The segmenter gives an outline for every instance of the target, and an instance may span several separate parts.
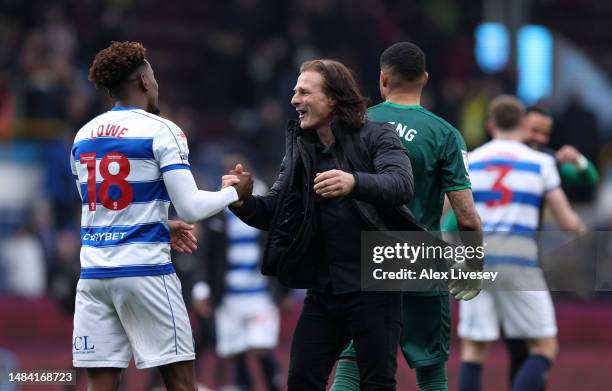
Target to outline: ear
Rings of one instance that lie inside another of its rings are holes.
[[[380,77],[379,79],[380,85],[386,88],[388,87],[388,77],[387,73],[382,70],[380,72]]]
[[[493,122],[491,119],[487,119],[485,123],[485,127],[488,134],[492,137],[494,137],[496,132],[495,133]]]
[[[148,81],[145,75],[145,72],[141,72],[138,77],[138,83],[140,88],[145,92],[149,91],[148,90]]]
[[[428,72],[425,72],[424,75],[423,86],[424,86],[428,83],[429,79],[429,75]]]

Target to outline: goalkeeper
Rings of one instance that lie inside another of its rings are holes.
[[[381,70],[379,84],[384,102],[368,109],[368,116],[371,120],[391,123],[396,129],[411,160],[414,178],[414,197],[407,205],[417,219],[430,231],[439,231],[444,195],[447,195],[456,214],[461,231],[476,231],[464,239],[464,244],[476,247],[483,243],[480,220],[474,205],[467,168],[467,153],[465,144],[458,130],[420,105],[421,92],[429,77],[425,69],[425,55],[418,46],[407,42],[399,42],[384,51],[380,59]],[[411,368],[415,368],[419,387],[421,391],[449,390],[445,367],[449,352],[451,323],[448,292],[406,292],[402,294],[403,327],[400,342],[403,355]],[[352,342],[340,355],[331,391],[359,390],[359,372]],[[479,293],[478,282],[470,288],[459,290],[451,286],[450,292],[458,299],[470,300]]]

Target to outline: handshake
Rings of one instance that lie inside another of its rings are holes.
[[[231,206],[238,207],[242,206],[243,202],[252,194],[253,188],[253,178],[249,172],[244,172],[242,164],[236,164],[235,169],[230,170],[226,175],[222,176],[222,182],[221,189],[231,186],[234,186],[238,195],[239,200],[231,204]]]

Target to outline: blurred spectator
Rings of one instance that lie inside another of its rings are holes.
[[[216,335],[216,353],[223,358],[231,358],[234,365],[234,382],[240,391],[250,391],[253,386],[253,378],[248,367],[247,360],[248,355],[255,355],[259,363],[269,391],[281,390],[283,384],[279,366],[273,350],[277,345],[280,326],[279,309],[274,299],[280,299],[279,293],[287,294],[287,290],[278,291],[276,281],[267,279],[260,272],[263,249],[263,232],[246,225],[227,209],[204,222],[204,241],[202,245],[205,256],[205,278],[194,286],[192,295],[194,308],[201,318],[210,319],[214,312]],[[225,170],[233,169],[236,163],[241,163],[246,167],[250,166],[241,155],[227,154],[224,159]],[[267,191],[267,187],[256,178],[253,193],[261,195]]]
[[[10,294],[30,298],[38,298],[44,295],[46,287],[46,268],[43,248],[38,240],[30,228],[24,225],[6,240],[0,243],[0,258],[3,262],[2,269],[5,274],[5,287]]]
[[[64,230],[57,233],[56,244],[56,258],[52,264],[52,268],[50,272],[49,292],[66,314],[71,315],[74,313],[76,288],[79,278],[80,268],[80,258],[79,260],[80,246],[79,236],[76,231]]]
[[[8,138],[14,115],[15,105],[15,97],[9,86],[9,72],[0,65],[0,141],[4,140]]]

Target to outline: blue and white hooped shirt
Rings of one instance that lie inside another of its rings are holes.
[[[474,200],[481,219],[486,242],[490,242],[485,260],[486,264],[511,264],[519,266],[533,267],[538,266],[538,251],[536,239],[536,232],[539,227],[540,210],[546,193],[559,187],[560,181],[554,158],[544,153],[535,150],[518,141],[495,139],[469,153],[469,168]]]
[[[176,169],[189,169],[187,140],[181,129],[171,121],[136,108],[117,107],[96,117],[80,129],[75,138],[71,153],[72,172],[78,182],[82,201],[81,233],[82,247],[80,256],[81,264],[81,278],[104,278],[169,274],[174,272],[170,257],[170,237],[167,222],[170,199],[162,178],[163,172]]]

